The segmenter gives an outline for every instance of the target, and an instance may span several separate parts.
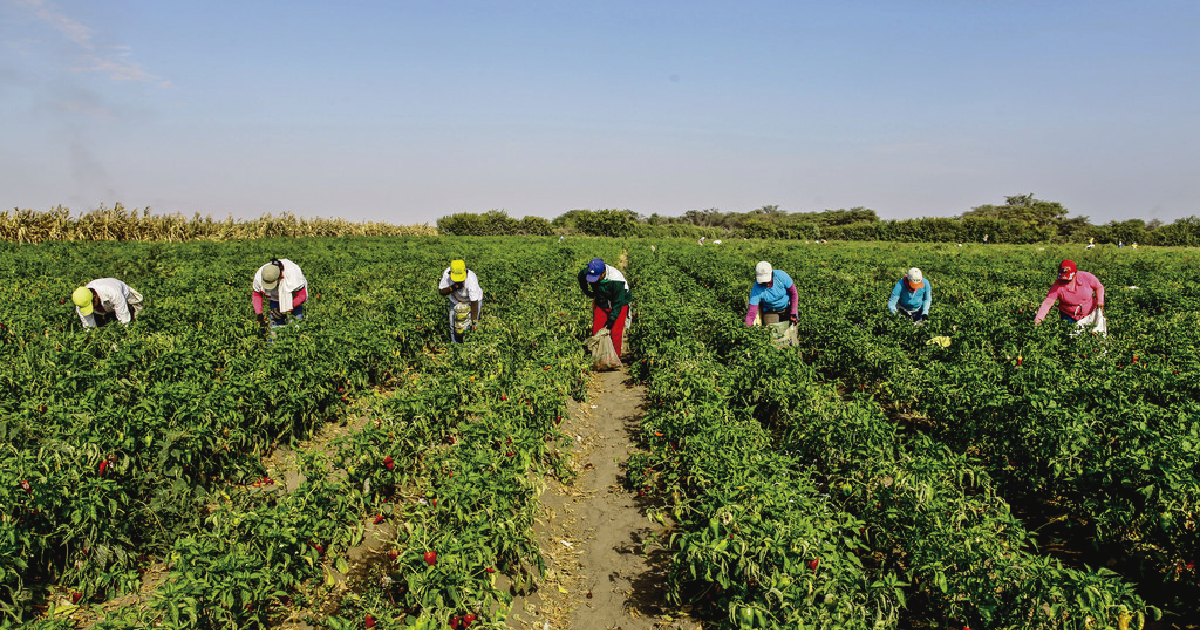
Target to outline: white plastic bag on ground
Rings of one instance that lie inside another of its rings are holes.
[[[593,358],[593,371],[607,371],[621,368],[621,361],[612,342],[610,330],[603,328],[597,334],[590,337],[584,343],[585,347]]]
[[[798,345],[798,330],[796,326],[792,325],[789,320],[783,321],[767,325],[771,330],[772,341],[776,347],[793,347]]]

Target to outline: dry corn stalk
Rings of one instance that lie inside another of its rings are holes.
[[[157,241],[220,240],[275,237],[412,236],[437,236],[436,227],[425,224],[407,226],[373,222],[355,222],[338,218],[298,218],[292,212],[246,220],[229,217],[222,221],[214,221],[211,216],[201,217],[198,212],[190,219],[180,214],[152,215],[150,208],[127,210],[119,203],[110,209],[105,207],[73,217],[69,209],[63,206],[44,212],[17,208],[0,213],[0,240],[22,243],[38,243],[46,241],[75,240],[97,241],[106,240],[148,240]]]

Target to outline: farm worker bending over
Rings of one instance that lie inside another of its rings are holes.
[[[764,325],[779,322],[779,316],[786,312],[789,320],[794,323],[798,321],[798,293],[793,281],[787,273],[772,268],[771,264],[761,260],[755,267],[755,282],[751,287],[745,324],[752,327],[759,318]]]
[[[631,293],[628,283],[622,273],[614,267],[608,265],[600,258],[593,258],[578,276],[579,285],[584,294],[593,299],[593,318],[592,335],[598,334],[602,328],[607,328],[610,332],[614,349],[619,356],[622,351],[622,336],[628,314],[628,307],[631,301]]]
[[[304,318],[305,310],[304,303],[307,298],[307,281],[299,266],[287,259],[272,259],[270,262],[260,267],[256,272],[252,282],[252,304],[259,323],[265,325],[264,298],[268,299],[273,328],[286,325],[287,314],[291,313],[294,319],[299,320]]]
[[[919,323],[928,318],[932,299],[932,289],[930,281],[924,277],[921,271],[914,267],[909,270],[906,275],[895,284],[887,306],[889,311],[893,314],[900,312],[907,316],[915,323]]]
[[[466,330],[478,325],[483,294],[476,275],[473,271],[467,269],[463,260],[453,260],[448,268],[444,270],[439,285],[439,293],[448,297],[450,306],[449,313],[450,337],[451,343],[461,343]]]
[[[106,323],[114,318],[122,324],[129,324],[142,310],[143,296],[120,280],[113,278],[95,279],[86,285],[73,290],[72,299],[84,328],[94,328]]]
[[[1069,260],[1063,260],[1059,267],[1059,274],[1035,316],[1035,324],[1039,325],[1057,300],[1061,319],[1084,326],[1100,326],[1103,321],[1104,297],[1104,287],[1093,274],[1077,270],[1076,262]]]

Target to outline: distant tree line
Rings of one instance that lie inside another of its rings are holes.
[[[647,217],[629,210],[572,210],[552,220],[537,217],[513,218],[498,209],[480,214],[459,213],[437,220],[438,234],[466,236],[509,235],[577,235],[611,237],[797,239],[867,240],[953,243],[982,242],[986,235],[989,243],[1087,243],[1091,238],[1098,244],[1132,244],[1172,246],[1200,245],[1200,217],[1187,217],[1166,225],[1158,220],[1131,219],[1093,226],[1086,216],[1067,218],[1068,210],[1060,203],[1036,199],[1033,194],[1008,196],[1002,205],[981,205],[954,217],[931,217],[897,220],[881,220],[874,211],[863,207],[815,212],[786,212],[771,204],[749,212],[723,212],[716,209],[692,210],[679,217],[663,217],[656,213]]]

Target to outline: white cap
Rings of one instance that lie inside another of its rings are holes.
[[[264,288],[269,290],[275,288],[278,284],[281,273],[280,267],[272,263],[267,263],[260,268],[262,283]]]
[[[919,268],[913,267],[908,272],[906,277],[910,281],[914,283],[919,283],[922,281],[923,277],[922,273]]]
[[[771,281],[773,270],[771,264],[765,261],[761,261],[755,266],[756,281],[759,283],[766,283]]]

